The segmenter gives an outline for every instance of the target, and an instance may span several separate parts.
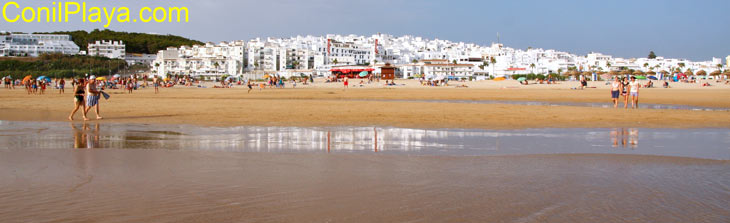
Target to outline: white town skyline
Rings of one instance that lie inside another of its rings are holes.
[[[319,36],[308,35],[283,38],[268,37],[215,43],[209,42],[201,45],[170,48],[160,51],[152,65],[158,75],[175,74],[206,75],[240,75],[254,73],[277,73],[285,75],[295,75],[292,73],[310,73],[323,74],[333,67],[345,65],[370,65],[378,67],[388,63],[398,67],[403,78],[419,75],[436,74],[434,70],[449,71],[456,76],[496,76],[532,73],[556,73],[569,70],[588,71],[610,71],[622,69],[639,70],[643,72],[673,71],[678,69],[682,72],[703,70],[708,74],[717,70],[724,70],[729,58],[714,58],[708,61],[692,61],[687,59],[658,57],[654,59],[642,58],[621,58],[596,52],[585,55],[578,55],[568,52],[539,48],[517,49],[496,42],[488,46],[440,39],[429,39],[412,35],[396,36],[378,33],[370,36],[330,34]],[[455,63],[464,66],[449,66]],[[442,65],[431,70],[436,65]]]

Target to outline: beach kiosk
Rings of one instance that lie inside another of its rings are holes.
[[[395,73],[396,67],[392,66],[390,63],[386,63],[385,66],[381,67],[381,79],[386,80],[394,80],[395,78]]]

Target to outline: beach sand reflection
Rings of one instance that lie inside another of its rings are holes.
[[[639,130],[636,128],[613,128],[610,133],[612,143],[612,147],[617,148],[619,147],[635,149],[638,147],[639,141]]]

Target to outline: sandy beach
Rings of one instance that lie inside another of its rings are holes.
[[[274,126],[383,126],[426,128],[471,128],[494,129],[560,127],[655,127],[659,128],[730,127],[730,112],[659,109],[643,109],[633,110],[572,106],[555,106],[429,102],[426,100],[488,100],[610,103],[608,88],[602,82],[589,84],[598,87],[584,90],[571,90],[578,82],[565,82],[555,85],[537,85],[521,86],[515,81],[456,82],[469,88],[445,87],[426,87],[413,80],[395,81],[403,86],[387,87],[374,83],[343,90],[341,83],[327,83],[317,80],[315,84],[305,86],[300,84],[295,88],[259,90],[257,86],[248,94],[245,86],[236,86],[230,89],[211,88],[215,83],[204,84],[207,88],[177,86],[172,88],[162,88],[160,94],[155,94],[151,88],[137,90],[132,94],[127,94],[120,90],[107,90],[113,97],[109,100],[101,102],[102,115],[106,118],[99,122],[136,123],[189,124],[205,126],[239,126],[243,125]],[[62,95],[53,90],[48,90],[45,95],[27,95],[23,89],[0,90],[0,119],[16,121],[65,121],[72,108],[71,89],[67,88],[67,93]],[[673,84],[671,89],[657,88],[641,90],[640,103],[701,106],[707,107],[730,108],[730,87],[723,85],[702,88],[695,84]],[[77,113],[76,120],[81,120],[81,116]]]

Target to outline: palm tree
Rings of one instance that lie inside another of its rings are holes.
[[[561,74],[563,70],[562,68],[559,68],[557,72],[558,72],[558,75],[562,75]]]
[[[533,75],[535,73],[534,70],[536,66],[533,62],[532,64],[531,62],[530,67],[532,70]]]
[[[680,69],[685,67],[685,63],[678,63],[678,65]]]
[[[492,68],[492,75],[494,75],[494,67],[495,69],[494,65],[496,65],[496,58],[492,57],[490,57],[490,61],[491,65],[490,65]]]
[[[335,59],[331,62],[336,65],[338,64],[338,60],[336,59]]]
[[[609,71],[610,69],[612,64],[609,62],[607,62],[606,65],[608,69]]]
[[[717,70],[722,70],[723,65],[722,64],[718,64],[715,66],[719,69]]]
[[[643,66],[645,68],[649,67],[649,63],[644,63]]]

